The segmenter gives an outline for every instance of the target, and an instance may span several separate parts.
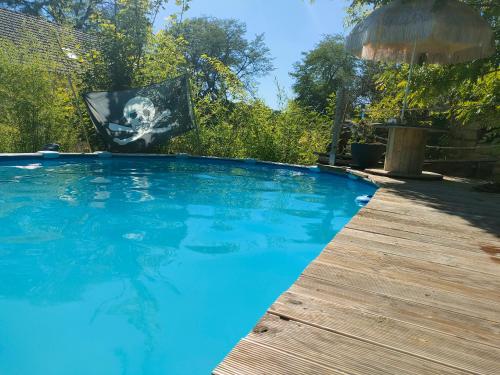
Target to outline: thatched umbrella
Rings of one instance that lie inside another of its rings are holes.
[[[456,0],[394,0],[389,4],[377,9],[353,29],[346,42],[346,49],[353,54],[364,59],[389,62],[404,62],[411,64],[400,121],[404,123],[404,118],[414,63],[432,63],[449,64],[465,62],[490,56],[494,53],[495,49],[493,32],[489,25],[474,9],[463,3]],[[372,170],[373,173],[379,173],[402,177],[423,177],[422,170],[425,142],[425,129],[418,127],[391,125],[388,141],[384,171]],[[430,179],[437,176],[426,174]]]
[[[356,26],[348,37],[346,43],[347,50],[360,58],[379,61],[394,62],[423,62],[445,64],[460,63],[491,56],[495,50],[493,31],[487,22],[472,8],[465,3],[454,0],[394,0],[389,4],[374,11],[363,21]]]
[[[394,0],[389,4],[375,10],[364,20],[355,26],[346,41],[346,49],[353,54],[363,59],[388,62],[403,62],[410,63],[412,67],[414,63],[430,63],[449,64],[465,62],[490,56],[495,52],[493,31],[487,22],[472,8],[462,2],[454,0]],[[401,116],[403,121],[406,106],[406,98]]]

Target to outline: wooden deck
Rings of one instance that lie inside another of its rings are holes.
[[[472,192],[467,182],[447,179],[443,182],[401,182],[380,177],[375,179],[381,187],[374,198],[332,241],[292,286],[269,309],[263,318],[214,371],[215,375],[257,374],[500,374],[500,195]]]

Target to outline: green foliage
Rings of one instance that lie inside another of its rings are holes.
[[[145,47],[151,34],[152,25],[148,15],[151,10],[151,2],[147,0],[116,0],[113,7],[94,13],[91,17],[92,30],[91,34],[97,42],[96,48],[88,52],[85,61],[90,65],[85,69],[88,75],[83,78],[89,90],[119,90],[131,87],[135,75],[141,64]]]
[[[498,97],[500,93],[500,73],[493,66],[490,71],[474,80],[465,81],[462,85],[458,85],[454,90],[456,107],[451,109],[450,114],[455,116],[456,119],[464,123],[469,123],[473,121],[479,122],[487,126],[493,124],[498,125],[498,116],[500,112],[500,102]]]
[[[221,157],[242,158],[248,157],[257,159],[291,163],[313,164],[316,159],[314,152],[325,149],[329,140],[331,122],[328,116],[322,115],[291,102],[281,111],[273,111],[261,101],[249,98],[243,84],[229,68],[216,59],[205,56],[207,60],[220,77],[221,85],[234,100],[230,101],[223,97],[216,98],[200,95],[201,88],[194,81],[192,86],[195,99],[195,111],[199,126],[199,132],[194,131],[172,140],[169,144],[159,149],[160,152],[173,153],[181,152]]]
[[[182,52],[185,42],[183,38],[175,38],[163,30],[155,34],[150,35],[146,46],[144,49],[144,55],[142,61],[133,78],[133,86],[147,85],[158,82],[177,76],[185,71],[186,62]]]
[[[324,114],[329,113],[333,115],[335,93],[342,85],[347,91],[348,98],[346,112],[347,117],[351,117],[358,107],[378,99],[378,94],[372,77],[380,71],[380,66],[373,63],[359,60],[346,52],[344,45],[344,38],[339,35],[326,35],[313,50],[303,54],[303,59],[294,65],[294,71],[290,74],[295,80],[293,87],[297,102],[302,105]]]
[[[0,109],[2,116],[0,123],[0,152],[32,152],[40,150],[44,144],[52,142],[60,143],[65,151],[81,150],[77,116],[70,96],[65,86],[66,82],[53,72],[58,68],[55,64],[47,65],[47,56],[35,53],[30,49],[2,42],[0,50]]]
[[[283,162],[312,164],[316,159],[314,151],[325,149],[329,140],[330,128],[330,119],[313,111],[307,110],[292,101],[281,111],[275,111],[266,106],[262,101],[251,99],[248,79],[252,79],[268,70],[267,51],[259,37],[249,42],[244,39],[244,25],[230,20],[194,19],[174,26],[151,37],[144,51],[143,63],[134,81],[141,85],[171,77],[186,69],[191,72],[193,95],[195,99],[195,111],[199,126],[199,131],[194,131],[172,140],[168,145],[159,148],[159,152],[175,153],[179,152],[224,157],[243,158],[248,157]],[[203,30],[202,25],[207,26],[207,30]]]
[[[500,74],[493,65],[484,62],[477,66],[480,70],[474,71],[474,64],[463,64],[452,66],[424,65],[415,67],[411,87],[411,91],[408,98],[410,110],[408,116],[415,121],[428,121],[435,125],[444,118],[448,123],[459,125],[479,125],[485,128],[493,126],[498,120],[498,96],[500,88]],[[367,110],[372,120],[381,121],[397,117],[402,106],[409,68],[406,64],[401,66],[387,66],[385,70],[376,77],[377,88],[380,92],[380,100],[372,102]]]
[[[239,158],[248,157],[263,160],[291,163],[306,164],[313,164],[316,160],[315,151],[324,150],[329,142],[330,128],[330,122],[329,118],[305,109],[293,102],[280,112],[272,110],[260,101],[238,102],[230,111],[220,102],[211,104],[212,114],[220,120],[214,123],[211,118],[201,118],[199,140],[196,133],[191,133],[173,140],[163,151],[170,152],[186,152],[194,154],[200,153],[206,155]]]
[[[362,120],[357,123],[351,128],[350,141],[352,143],[375,143],[376,141],[375,134],[375,130],[374,126],[370,124],[363,120]]]
[[[85,25],[95,40],[95,48],[79,54],[78,77],[72,77],[77,91],[122,89],[161,81],[188,71],[192,72],[196,114],[200,124],[199,132],[192,132],[176,139],[159,151],[166,152],[192,152],[218,156],[247,157],[292,162],[313,162],[313,152],[317,146],[323,149],[325,140],[324,133],[328,133],[327,121],[314,114],[310,114],[293,105],[281,113],[275,112],[261,102],[250,99],[248,94],[255,78],[267,72],[272,66],[261,35],[250,41],[245,38],[245,25],[233,20],[198,19],[182,22],[182,14],[189,6],[189,1],[175,0],[182,12],[171,20],[176,24],[156,34],[152,34],[152,22],[163,1],[131,0],[117,0],[109,3],[96,3]],[[0,125],[0,131],[5,135],[0,142],[0,152],[36,151],[47,142],[61,143],[64,151],[79,151],[82,136],[78,122],[78,107],[83,107],[81,102],[75,103],[63,67],[51,62],[51,57],[24,52],[11,46],[2,49],[0,57],[0,108],[5,115]],[[40,8],[38,13],[56,21],[56,18]],[[94,147],[99,147],[99,141],[91,137]],[[25,11],[36,13],[34,8]]]
[[[76,29],[91,30],[95,25],[95,16],[98,15],[111,17],[116,14],[119,9],[125,7],[127,2],[120,0],[17,0],[0,0],[0,7],[4,7],[15,11],[45,18],[49,21],[62,25],[68,25]],[[148,2],[149,8],[149,18],[154,19],[159,11],[167,2],[167,0],[153,0]],[[175,4],[182,7],[182,11],[188,10],[190,0],[175,0]],[[141,7],[141,0],[129,2],[129,4],[136,3],[134,6]]]
[[[354,75],[355,63],[355,58],[347,53],[344,47],[344,41],[343,37],[339,35],[327,36],[312,50],[303,54],[303,59],[294,65],[294,71],[290,74],[295,80],[293,88],[297,96],[297,101],[301,104],[322,112],[326,111],[328,98],[331,94],[336,92],[340,86],[347,82],[351,81]]]
[[[224,77],[220,76],[220,71],[214,67],[215,60],[230,69],[238,80],[242,82],[247,91],[252,92],[256,79],[266,74],[272,70],[272,64],[268,49],[265,44],[263,35],[257,35],[253,40],[247,40],[245,36],[246,32],[246,24],[233,19],[220,19],[204,17],[188,19],[182,22],[174,22],[165,30],[176,39],[181,38],[185,40],[183,51],[187,64],[187,68],[193,78],[196,85],[200,88],[200,96],[209,96],[214,99],[228,94],[224,86]]]
[[[60,0],[56,1],[48,0],[1,0],[0,5],[4,7],[32,15],[44,17],[51,21],[61,24],[70,24],[78,29],[87,28],[90,16],[100,7],[104,5],[105,1],[89,0]]]

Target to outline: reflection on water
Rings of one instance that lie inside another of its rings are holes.
[[[373,194],[373,187],[340,177],[286,169],[229,163],[135,159],[112,159],[75,163],[53,161],[17,163],[15,168],[0,164],[0,350],[0,374],[207,374],[251,327],[277,296],[293,282],[301,271],[358,209],[353,200],[361,194]]]

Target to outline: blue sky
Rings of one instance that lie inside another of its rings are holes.
[[[264,33],[266,44],[270,48],[274,61],[275,70],[260,80],[258,95],[269,105],[275,108],[278,106],[276,84],[276,79],[285,90],[288,96],[293,96],[291,88],[292,80],[289,74],[295,62],[301,59],[301,53],[312,49],[319,42],[323,35],[339,33],[344,34],[343,22],[348,1],[342,0],[317,0],[311,5],[308,0],[192,0],[190,10],[186,13],[185,17],[211,16],[221,18],[233,18],[246,22],[249,39],[256,34]],[[168,7],[158,16],[155,28],[161,28],[172,8]]]

